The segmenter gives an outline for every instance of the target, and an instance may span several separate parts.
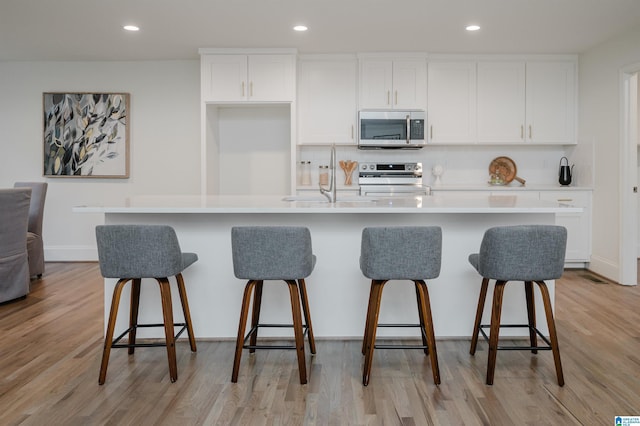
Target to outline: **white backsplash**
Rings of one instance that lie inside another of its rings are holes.
[[[424,183],[428,185],[433,185],[435,178],[432,174],[432,168],[439,163],[443,168],[444,172],[441,178],[442,186],[475,186],[487,183],[489,177],[488,168],[493,158],[506,155],[515,161],[517,168],[517,176],[525,180],[530,185],[551,185],[558,184],[558,170],[560,159],[565,155],[569,160],[569,164],[575,164],[573,185],[591,186],[591,158],[588,150],[579,150],[572,146],[559,146],[555,145],[541,146],[449,146],[431,145],[417,151],[409,150],[359,150],[354,146],[336,146],[338,160],[354,160],[360,162],[422,162]],[[317,186],[317,170],[319,165],[329,163],[330,153],[330,146],[298,146],[297,161],[311,161],[312,185]],[[340,169],[338,173],[339,181],[344,177]],[[357,181],[357,170],[354,174],[354,185]],[[518,185],[516,181],[511,185]]]

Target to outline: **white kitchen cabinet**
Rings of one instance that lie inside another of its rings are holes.
[[[448,144],[463,143],[475,143],[477,135],[476,130],[476,62],[461,62],[429,62],[428,67],[428,138],[430,143],[444,143]]]
[[[540,191],[540,199],[545,200],[556,201],[560,203],[584,208],[583,213],[560,213],[556,214],[556,224],[567,228],[567,243],[565,263],[581,263],[590,261],[591,247],[591,191],[566,190],[561,191]]]
[[[478,142],[484,144],[521,143],[550,144],[575,144],[576,106],[576,70],[575,61],[539,60],[541,61],[514,61],[478,62],[477,94]]]
[[[408,59],[360,58],[360,109],[426,109],[427,103],[426,83],[427,76],[425,59]]]
[[[571,61],[539,61],[526,63],[526,140],[531,143],[552,144],[575,144],[576,108],[576,64]]]
[[[297,99],[298,113],[298,144],[356,144],[357,95],[357,61],[355,56],[333,56],[329,57],[312,55],[308,57],[301,57],[298,66],[298,95]]]
[[[518,143],[525,141],[525,63],[508,61],[500,62],[486,62],[482,61],[477,64],[477,122],[478,142],[482,144]]]
[[[207,102],[289,102],[295,100],[295,55],[287,54],[267,54],[245,55],[223,54],[225,55],[201,55],[201,85],[202,101]]]

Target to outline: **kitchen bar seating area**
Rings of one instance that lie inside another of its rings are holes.
[[[438,353],[442,382],[438,387],[432,383],[430,362],[423,352],[410,349],[377,352],[369,386],[362,386],[361,340],[317,339],[317,354],[305,356],[309,365],[309,384],[300,386],[295,351],[265,351],[243,364],[241,380],[234,384],[229,379],[236,339],[198,340],[198,353],[191,353],[186,339],[179,339],[177,346],[179,380],[170,384],[164,348],[138,350],[132,363],[125,352],[113,355],[110,361],[108,381],[102,387],[95,383],[102,350],[104,282],[96,263],[49,263],[42,280],[34,283],[28,299],[2,307],[3,341],[2,371],[9,371],[2,401],[11,401],[0,414],[3,424],[27,423],[31,424],[80,422],[87,425],[127,420],[141,424],[250,424],[255,422],[301,424],[401,424],[399,418],[419,424],[516,424],[526,422],[541,424],[611,424],[613,413],[632,413],[640,397],[633,340],[637,334],[621,320],[640,321],[638,288],[620,286],[576,270],[568,270],[556,283],[556,320],[566,382],[562,388],[555,383],[553,359],[548,355],[532,357],[527,351],[502,351],[498,358],[494,386],[485,385],[487,347],[480,343],[475,357],[468,355],[469,339],[438,339]],[[66,351],[49,350],[64,340]],[[480,278],[470,284],[476,293]],[[239,286],[235,277],[228,286]],[[26,362],[31,368],[19,368]]]

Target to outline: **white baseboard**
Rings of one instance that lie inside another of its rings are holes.
[[[596,255],[592,255],[590,264],[588,269],[604,277],[617,283],[621,282],[620,281],[620,272],[619,265],[610,259],[603,258]]]
[[[49,262],[62,262],[85,261],[98,261],[97,247],[93,246],[48,246],[44,248],[45,260]]]

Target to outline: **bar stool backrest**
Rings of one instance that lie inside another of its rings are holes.
[[[486,231],[478,254],[470,256],[469,260],[483,277],[491,279],[509,281],[542,281],[560,278],[563,272],[567,237],[566,227],[551,225],[521,225],[517,226],[507,226],[490,228]]]
[[[405,227],[374,227],[364,228],[362,234],[360,264],[363,274],[368,278],[376,280],[424,280],[436,278],[440,275],[442,244],[442,232],[440,227],[432,226],[407,226]]]
[[[106,278],[160,278],[174,276],[180,273],[198,258],[195,254],[183,257],[175,231],[172,227],[164,225],[98,225],[96,229],[96,234],[100,267],[102,275]]]
[[[233,227],[231,232],[234,275],[240,279],[275,280],[295,280],[308,277],[314,269],[316,259],[312,252],[311,234],[308,228],[304,227],[272,226],[247,226],[245,227]]]

